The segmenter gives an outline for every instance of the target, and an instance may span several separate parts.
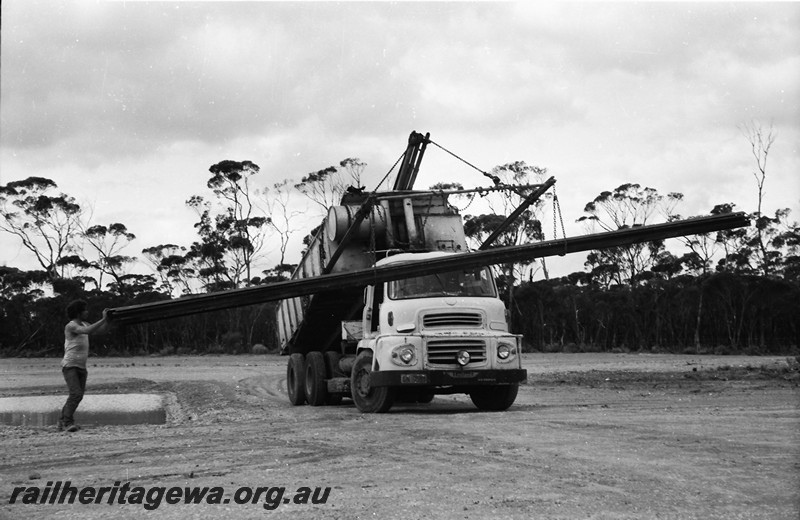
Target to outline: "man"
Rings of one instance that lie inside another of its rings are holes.
[[[74,432],[80,429],[74,422],[73,415],[83,397],[88,373],[86,367],[89,349],[89,335],[104,331],[107,325],[106,310],[104,310],[102,319],[93,324],[88,324],[88,314],[87,303],[81,299],[70,303],[67,307],[67,315],[70,320],[65,327],[65,353],[61,364],[63,375],[69,391],[69,395],[63,408],[59,424],[59,430]]]

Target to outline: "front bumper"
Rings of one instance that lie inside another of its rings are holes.
[[[370,372],[370,385],[374,387],[409,387],[432,386],[471,386],[521,383],[527,379],[527,373],[526,369],[486,370],[452,369],[453,370],[430,371],[384,371]]]

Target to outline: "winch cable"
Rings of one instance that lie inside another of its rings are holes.
[[[500,178],[479,168],[468,161],[449,150],[432,140],[430,140],[430,143],[471,167],[493,181],[496,186],[504,186],[513,191],[525,199],[526,194],[512,185],[505,185]]]

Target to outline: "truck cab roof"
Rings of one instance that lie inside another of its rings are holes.
[[[396,254],[376,261],[376,266],[380,266],[397,263],[404,263],[428,260],[434,258],[438,258],[449,255],[458,254],[450,251],[434,251],[430,252],[404,253]]]

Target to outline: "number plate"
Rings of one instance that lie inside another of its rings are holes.
[[[401,384],[425,384],[429,381],[426,374],[402,374],[401,377]]]

